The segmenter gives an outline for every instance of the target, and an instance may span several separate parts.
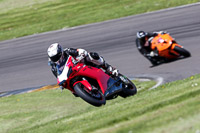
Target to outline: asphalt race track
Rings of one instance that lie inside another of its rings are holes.
[[[11,40],[0,42],[0,92],[30,88],[33,88],[56,83],[56,78],[51,74],[50,68],[47,64],[47,55],[46,50],[51,43],[57,42],[61,43],[63,47],[83,48],[89,51],[95,51],[102,55],[107,62],[118,68],[120,72],[128,76],[149,75],[154,75],[163,77],[165,82],[168,82],[185,78],[195,74],[200,73],[200,3],[192,5],[168,9],[140,15],[126,17],[124,18],[93,24],[81,26],[78,27],[29,36]],[[192,57],[185,59],[175,61],[170,63],[166,63],[155,67],[151,67],[151,63],[138,52],[135,45],[136,32],[140,30],[148,31],[148,32],[164,30],[169,32],[176,40],[179,43],[184,46],[187,50],[191,52]]]

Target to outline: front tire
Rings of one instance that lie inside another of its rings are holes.
[[[174,51],[178,52],[181,56],[188,57],[192,56],[191,55],[190,52],[183,48],[176,46],[174,47]]]
[[[124,83],[124,88],[123,86],[122,93],[121,91],[119,95],[124,98],[135,95],[137,93],[137,89],[133,82],[126,77],[121,74],[119,75],[122,76],[123,76],[128,83]]]
[[[86,91],[84,87],[86,86],[82,85],[84,84],[78,83],[74,86],[74,90],[79,97],[80,97],[85,101],[94,106],[97,106],[98,107],[106,104],[106,101],[104,95],[99,91],[94,94],[94,93],[90,91],[91,92]]]

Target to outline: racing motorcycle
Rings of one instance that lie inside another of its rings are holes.
[[[167,62],[175,60],[180,58],[184,58],[189,57],[191,56],[190,52],[185,49],[184,48],[184,47],[180,45],[167,33],[159,33],[158,35],[154,37],[151,41],[151,48],[155,56],[149,60],[153,63],[151,64],[158,64],[162,62]],[[136,38],[136,43],[140,43],[139,42]]]
[[[135,85],[125,76],[121,74],[118,75],[120,76],[112,77],[107,74],[100,68],[95,67],[90,65],[86,65],[80,61],[85,57],[81,57],[77,60],[76,60],[71,56],[69,56],[62,68],[58,68],[59,72],[58,71],[57,83],[64,88],[68,89],[69,90],[76,96],[81,98],[90,104],[97,107],[106,104],[106,100],[110,100],[115,98],[118,96],[125,98],[129,96],[135,95],[137,93],[137,89]]]

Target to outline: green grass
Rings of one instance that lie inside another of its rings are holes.
[[[28,35],[39,33],[70,27],[81,25],[113,19],[131,15],[138,14],[171,7],[192,3],[200,1],[198,0],[108,0],[55,0],[9,0],[0,0],[0,40],[5,40]]]
[[[137,79],[139,80],[134,80],[134,84],[137,86],[137,90],[141,92],[144,91],[145,91],[154,86],[155,84],[156,86],[156,81],[151,80],[147,81],[149,80],[145,81],[144,81]],[[143,85],[143,83],[144,83],[144,84]]]
[[[58,90],[49,90],[6,97],[0,99],[0,132],[15,133],[36,133],[40,132],[51,133],[60,132],[58,133],[67,132],[71,133],[76,132],[81,132],[86,133],[91,132],[110,133],[108,132],[117,133],[129,133],[134,132],[141,133],[145,133],[149,132],[154,133],[163,133],[167,132],[174,133],[195,133],[200,131],[200,89],[199,82],[200,84],[200,75],[196,75],[184,80],[177,81],[165,84],[153,90],[147,90],[150,86],[145,84],[155,84],[149,82],[135,83],[138,88],[144,88],[138,92],[137,95],[124,99],[120,97],[113,100],[107,101],[106,105],[101,107],[95,107],[88,104],[79,98],[76,98],[66,90],[62,93]]]

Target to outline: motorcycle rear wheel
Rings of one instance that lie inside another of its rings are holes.
[[[79,97],[80,97],[85,101],[94,106],[97,106],[98,107],[106,104],[106,101],[104,96],[100,91],[96,92],[93,96],[91,91],[90,93],[88,92],[84,89],[84,85],[80,84],[82,83],[78,83],[74,86],[74,90]],[[95,97],[95,95],[97,96],[98,94],[98,97]]]
[[[124,83],[124,88],[123,86],[122,93],[121,91],[119,95],[124,98],[135,95],[137,93],[137,89],[133,82],[126,77],[121,74],[119,75],[122,76],[128,81],[128,85],[127,83]]]
[[[191,56],[190,52],[183,48],[176,46],[174,47],[174,51],[178,52],[179,54],[185,57],[190,57]]]

